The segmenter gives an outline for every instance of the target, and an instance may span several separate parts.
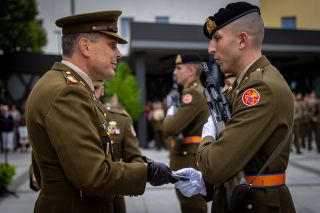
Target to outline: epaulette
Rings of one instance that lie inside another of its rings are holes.
[[[72,75],[70,71],[63,71],[63,74],[66,79],[68,85],[71,85],[78,84],[78,80]]]
[[[130,117],[130,116],[127,112],[127,111],[123,109],[111,108],[109,107],[107,108],[109,112],[122,115],[127,116],[125,117]]]
[[[263,74],[263,68],[257,68],[256,70],[250,73],[250,79],[261,79]]]

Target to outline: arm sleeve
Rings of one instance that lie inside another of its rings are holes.
[[[175,136],[179,134],[184,129],[189,125],[200,112],[199,107],[201,108],[201,99],[200,95],[203,95],[193,90],[189,90],[191,91],[187,93],[192,95],[192,100],[191,102],[187,104],[182,102],[181,106],[177,109],[176,113],[172,116],[167,116],[164,120],[164,134],[167,136]]]
[[[90,94],[72,87],[65,87],[56,97],[46,117],[45,124],[52,146],[56,151],[62,168],[70,182],[76,186],[80,190],[89,195],[102,196],[108,194],[131,195],[143,194],[145,187],[147,175],[147,169],[145,165],[136,163],[128,164],[120,162],[112,162],[110,158],[105,156],[100,139],[99,129],[103,122],[98,115],[98,109],[91,100]]]
[[[127,118],[126,118],[125,133],[122,145],[123,154],[123,158],[124,162],[130,162],[145,163],[141,157],[142,155],[139,146],[139,142],[137,138],[134,134],[134,130],[133,128],[131,119]]]
[[[252,106],[246,106],[242,101],[242,95],[238,95],[236,101],[232,118],[227,122],[226,127],[220,134],[218,140],[216,141],[210,136],[205,137],[199,147],[197,155],[197,160],[204,177],[209,183],[218,184],[224,182],[246,166],[249,161],[257,152],[272,133],[275,128],[277,116],[273,113],[276,105],[272,91],[263,81],[254,81],[247,87],[241,90],[239,94],[243,94],[244,91],[249,88],[253,88],[260,92],[260,99],[258,103]]]

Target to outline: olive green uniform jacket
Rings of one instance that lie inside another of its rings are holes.
[[[130,117],[125,110],[109,108],[107,108],[106,115],[107,119],[108,133],[110,137],[112,146],[112,153],[114,160],[118,161],[122,161],[127,163],[136,162],[141,163],[145,163],[143,159],[141,158],[142,156],[139,146],[139,142],[136,136],[135,130],[132,125],[132,121]],[[126,211],[124,197],[120,195],[114,195],[114,203],[115,207],[119,213],[125,213]]]
[[[203,88],[199,81],[193,83],[188,87],[183,89],[181,105],[173,116],[167,116],[164,121],[164,131],[166,136],[178,136],[171,150],[170,163],[170,167],[173,171],[190,167],[197,169],[199,169],[196,163],[196,154],[200,143],[181,144],[184,138],[192,136],[197,136],[201,137],[203,125],[206,123],[209,115],[209,109],[203,94]],[[199,195],[188,198],[184,196],[176,189],[181,206],[182,213],[189,212],[207,212],[207,205],[205,200]]]
[[[226,128],[221,132],[217,141],[208,136],[203,139],[197,154],[197,159],[204,178],[208,183],[217,185],[213,197],[213,205],[212,212],[231,212],[227,207],[225,190],[223,183],[232,177],[238,172],[243,169],[246,173],[257,174],[273,151],[286,135],[292,126],[294,115],[294,106],[292,93],[285,80],[276,68],[270,64],[266,57],[262,56],[248,70],[242,79],[239,85],[235,82],[232,89],[228,92],[228,100],[232,110],[232,115],[230,120],[226,124]],[[294,207],[290,193],[286,185],[278,187],[270,188],[254,189],[247,198],[242,208],[233,212],[295,212]],[[290,143],[288,143],[276,159],[270,164],[264,172],[266,174],[281,172],[286,170],[288,163],[290,151]],[[243,96],[253,89],[260,95],[259,99],[252,97],[249,99]],[[213,187],[207,187],[208,193],[212,195]]]
[[[103,127],[106,121],[103,110],[103,106],[96,99],[93,92],[81,77],[69,67],[61,63],[55,63],[51,70],[46,73],[36,84],[32,90],[26,105],[26,120],[35,160],[33,166],[38,166],[40,173],[36,178],[41,178],[41,191],[35,206],[35,212],[114,212],[113,202],[113,195],[141,195],[145,189],[147,174],[146,165],[139,163],[128,164],[123,162],[112,162],[110,154],[110,146],[107,142],[109,138]]]

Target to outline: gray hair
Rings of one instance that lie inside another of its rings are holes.
[[[72,33],[70,34],[64,34],[62,37],[62,52],[64,56],[73,56],[71,55],[75,52],[76,46],[80,38],[86,38],[93,42],[95,42],[97,37],[97,33]]]

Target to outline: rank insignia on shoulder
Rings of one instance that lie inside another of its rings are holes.
[[[242,102],[247,106],[252,106],[256,105],[259,101],[260,99],[260,95],[258,91],[254,89],[250,88],[251,89],[248,89],[243,93],[242,98]]]
[[[194,97],[190,94],[185,94],[182,99],[182,101],[184,104],[188,104],[192,102],[193,98]]]
[[[67,76],[67,80],[68,84],[75,84],[79,82],[72,76]]]

